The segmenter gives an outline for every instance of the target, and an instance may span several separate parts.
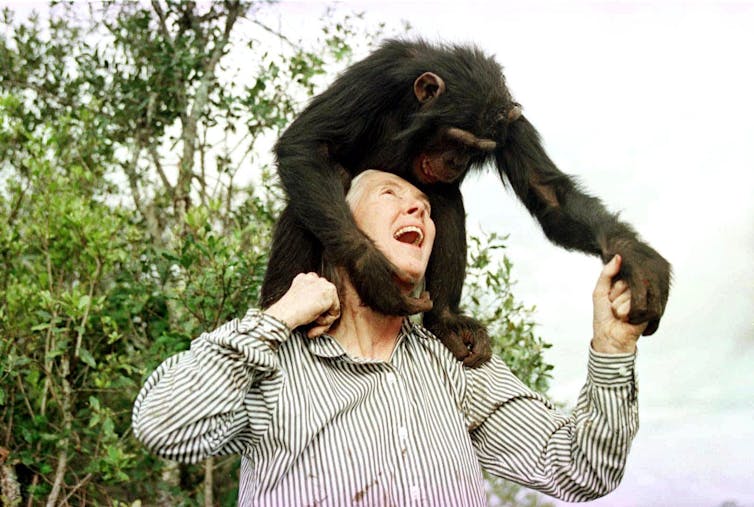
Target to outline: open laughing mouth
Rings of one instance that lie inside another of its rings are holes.
[[[410,245],[417,246],[421,246],[424,238],[424,233],[419,227],[415,226],[405,226],[402,227],[394,233],[393,237],[399,241]]]

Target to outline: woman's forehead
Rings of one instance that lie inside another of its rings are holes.
[[[387,186],[410,192],[418,197],[427,199],[426,195],[416,187],[401,177],[391,173],[375,170],[368,170],[358,176],[354,181],[355,186],[359,186],[363,185],[365,190],[369,190],[382,186]],[[352,186],[353,191],[357,189]]]

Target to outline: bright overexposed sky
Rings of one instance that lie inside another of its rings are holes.
[[[415,27],[412,33],[433,40],[476,43],[503,64],[510,89],[542,136],[548,152],[563,171],[577,176],[583,186],[636,227],[642,236],[674,264],[674,282],[666,315],[657,334],[640,340],[639,371],[641,424],[621,487],[592,506],[718,506],[727,501],[754,506],[754,264],[754,40],[754,2],[606,1],[444,1],[341,1],[336,11],[357,10],[396,29],[406,19]],[[583,382],[591,322],[591,291],[601,265],[597,259],[551,246],[520,204],[490,174],[469,180],[463,187],[470,230],[495,230],[509,235],[507,254],[513,262],[517,296],[536,309],[539,334],[554,344],[546,358],[556,366],[551,396],[572,405]],[[285,1],[279,7],[280,27],[310,24],[322,11],[323,2]]]

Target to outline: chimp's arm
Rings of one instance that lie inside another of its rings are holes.
[[[626,280],[630,286],[632,297],[629,319],[633,323],[650,322],[644,333],[648,336],[656,331],[667,301],[671,275],[670,265],[660,254],[641,240],[631,226],[619,220],[616,214],[609,213],[600,200],[584,193],[571,178],[559,170],[544,151],[538,133],[528,120],[523,116],[509,125],[505,145],[497,154],[498,170],[505,174],[514,190],[532,215],[536,217],[549,240],[567,249],[573,249],[600,256],[605,263],[616,254],[621,254],[623,261],[619,277]]]

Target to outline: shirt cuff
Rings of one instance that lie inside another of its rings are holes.
[[[593,384],[601,386],[611,386],[622,385],[635,382],[635,367],[637,352],[629,353],[610,354],[597,352],[590,347],[588,367],[588,375]]]
[[[253,330],[255,335],[270,343],[280,344],[286,341],[291,335],[291,330],[285,323],[278,319],[257,309],[252,308],[248,310],[244,316],[240,321],[237,328],[238,333],[244,334],[248,334]]]

